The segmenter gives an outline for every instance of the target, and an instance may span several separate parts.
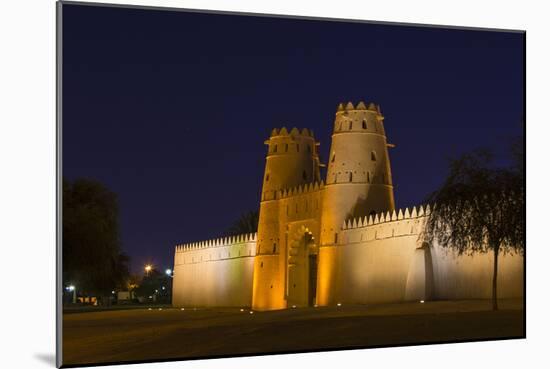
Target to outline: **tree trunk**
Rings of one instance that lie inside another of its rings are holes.
[[[493,248],[494,254],[494,267],[493,271],[492,292],[492,310],[496,311],[497,309],[498,311],[497,293],[497,289],[498,267],[498,260],[499,248],[500,247],[496,246]]]

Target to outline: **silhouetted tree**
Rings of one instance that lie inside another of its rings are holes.
[[[62,237],[63,249],[63,277],[65,283],[75,284],[78,292],[85,295],[110,296],[112,290],[125,284],[129,274],[128,265],[129,257],[120,251],[120,246],[118,224],[118,207],[116,194],[97,181],[85,179],[78,179],[71,183],[63,179],[63,233]]]
[[[241,215],[239,219],[225,232],[226,237],[227,236],[239,235],[249,233],[253,233],[257,232],[258,227],[259,215],[259,210],[252,210],[254,211],[249,211]]]
[[[154,302],[168,304],[171,300],[171,296],[172,278],[164,273],[162,273],[155,269],[153,269],[146,275],[144,275],[139,285],[135,290],[136,295],[143,298],[150,303]]]
[[[523,254],[525,230],[525,201],[523,167],[515,164],[509,168],[496,168],[491,166],[492,160],[490,153],[483,151],[478,151],[471,154],[467,154],[451,162],[449,175],[440,189],[429,196],[428,201],[435,205],[428,216],[426,226],[422,236],[429,243],[436,241],[440,246],[454,249],[460,254],[467,254],[492,252],[494,257],[492,288],[492,308],[498,310],[497,293],[498,253],[518,252]],[[517,162],[523,163],[523,151],[519,152],[515,146],[514,156]]]

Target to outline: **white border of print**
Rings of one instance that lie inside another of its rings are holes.
[[[548,96],[549,32],[542,2],[460,0],[456,1],[362,1],[248,0],[156,1],[150,0],[114,1],[110,3],[258,13],[459,26],[527,30],[527,142],[528,202],[527,211],[529,252],[527,258],[527,340],[516,340],[299,354],[132,365],[132,368],[230,368],[274,368],[302,366],[333,368],[353,366],[427,368],[454,368],[481,367],[516,368],[546,360],[545,350],[549,328],[548,265],[550,254],[545,229],[549,197],[547,193],[548,121],[546,110]],[[2,252],[3,298],[0,304],[0,315],[4,349],[0,361],[3,367],[53,367],[55,347],[55,183],[56,167],[55,144],[55,2],[51,0],[4,1],[0,5],[0,29],[2,52],[0,59],[0,170],[0,244]]]

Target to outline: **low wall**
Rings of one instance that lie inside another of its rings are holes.
[[[252,299],[252,288],[254,265],[254,259],[256,251],[256,234],[252,234],[177,246],[175,255],[172,305],[179,307],[190,306],[250,306]]]
[[[418,239],[425,222],[424,209],[410,211],[406,210],[369,219],[355,220],[345,224],[339,234],[337,245],[320,246],[318,252],[317,301],[318,305],[387,303],[436,299],[489,299],[492,291],[493,253],[458,256],[454,251],[435,245],[424,244]],[[173,291],[173,306],[250,306],[252,301],[254,262],[256,251],[256,234],[176,246]],[[521,298],[523,294],[524,258],[518,254],[500,255],[499,256],[498,283],[498,298]]]
[[[323,306],[340,302],[365,304],[436,299],[469,299],[490,298],[492,291],[493,257],[492,253],[459,256],[451,250],[442,248],[438,245],[423,245],[418,238],[423,227],[425,218],[423,210],[417,214],[416,208],[412,216],[408,210],[370,221],[366,220],[350,222],[344,225],[339,237],[342,242],[338,245],[321,247],[320,256],[318,290],[326,292],[319,301]],[[499,254],[498,298],[519,298],[523,296],[523,256],[518,254]]]

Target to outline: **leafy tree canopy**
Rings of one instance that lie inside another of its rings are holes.
[[[435,204],[428,219],[423,237],[429,242],[437,241],[441,246],[454,248],[460,253],[486,252],[493,248],[506,252],[523,250],[524,244],[524,212],[525,200],[523,174],[517,167],[503,168],[492,167],[492,157],[489,152],[480,150],[451,161],[449,175],[440,189],[430,195],[428,202]]]
[[[521,139],[517,139],[511,146],[513,164],[508,167],[498,167],[494,165],[491,153],[486,150],[479,150],[462,156],[450,162],[449,174],[440,189],[430,195],[428,201],[434,205],[426,221],[425,228],[421,237],[430,244],[436,243],[443,247],[456,250],[460,254],[467,254],[493,252],[494,261],[492,295],[493,309],[497,309],[497,290],[498,258],[499,254],[513,252],[523,254],[525,246],[525,193],[523,163],[523,148]]]
[[[226,236],[231,236],[244,234],[251,233],[256,233],[258,229],[259,214],[259,210],[252,210],[242,214],[235,222],[225,233]]]
[[[78,179],[73,182],[63,179],[63,240],[63,277],[66,284],[75,284],[79,293],[102,295],[107,296],[114,288],[123,288],[127,283],[129,272],[129,257],[120,251],[120,246],[118,222],[118,204],[116,194],[97,181],[88,179]]]

